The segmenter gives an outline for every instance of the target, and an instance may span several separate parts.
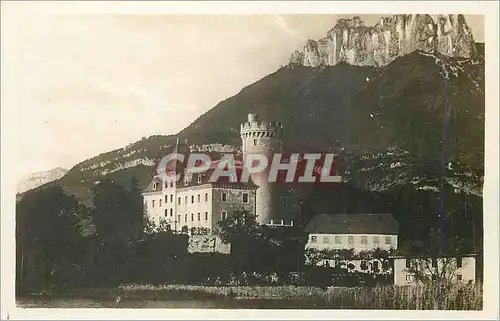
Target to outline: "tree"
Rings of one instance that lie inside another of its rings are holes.
[[[324,259],[324,253],[321,253],[323,252],[319,250],[314,248],[307,248],[304,253],[305,254],[306,264],[313,266],[316,266],[320,261]]]
[[[326,249],[320,250],[313,248],[309,248],[305,250],[306,264],[314,266],[318,263],[323,260],[333,260],[346,261],[350,260],[355,257],[353,249]]]
[[[259,226],[255,219],[255,215],[245,211],[236,211],[226,219],[219,222],[218,234],[225,243],[231,244],[231,254],[234,259],[233,262],[233,266],[236,272],[241,272],[254,269],[256,262],[255,258],[256,254],[257,242],[261,239],[258,232]]]
[[[171,232],[171,227],[170,223],[167,219],[163,218],[160,218],[159,223],[156,229],[156,232]]]
[[[138,213],[143,213],[145,210],[143,202],[142,192],[139,185],[139,181],[133,176],[130,180],[130,188],[127,192],[128,196],[129,196],[129,200],[128,204],[129,208],[127,212],[129,216],[128,218],[129,222],[136,230],[140,230],[141,221],[141,217]]]
[[[150,235],[154,233],[155,233],[157,227],[156,226],[155,222],[151,219],[149,217],[146,213],[143,216],[143,222],[144,232],[146,235]]]
[[[129,191],[111,180],[103,180],[93,189],[94,195],[93,202],[95,207],[91,212],[92,219],[96,226],[96,232],[100,239],[109,241],[114,240],[130,240],[139,238],[143,232],[143,210],[142,199],[138,188],[132,179],[132,186]]]
[[[219,222],[218,234],[224,242],[231,244],[231,255],[234,259],[234,268],[239,271],[257,272],[272,271],[276,272],[297,271],[302,264],[303,258],[302,250],[298,250],[297,242],[303,242],[303,236],[297,237],[297,230],[291,228],[283,229],[278,229],[266,226],[262,226],[257,223],[255,215],[244,211],[237,210],[230,215],[227,219]],[[296,258],[299,253],[300,261]]]
[[[114,283],[122,281],[128,273],[126,264],[131,257],[131,247],[133,243],[144,235],[145,225],[142,206],[142,200],[136,183],[132,180],[131,185],[131,189],[126,189],[111,180],[103,180],[93,189],[94,195],[93,202],[95,207],[91,212],[91,216],[96,228],[96,263],[95,276],[99,281]]]
[[[87,215],[85,207],[79,204],[73,196],[69,196],[64,193],[61,187],[55,186],[42,189],[36,189],[25,194],[17,204],[16,213],[16,221],[17,277],[16,288],[22,291],[40,289],[48,289],[54,286],[71,281],[65,275],[77,272],[81,268],[83,257],[81,249],[83,242],[83,238],[80,233],[80,223]],[[72,274],[73,280],[78,277]]]
[[[425,241],[421,243],[422,247],[413,249],[415,254],[411,260],[408,272],[412,273],[417,281],[424,283],[436,283],[440,287],[448,287],[452,285],[456,279],[458,267],[456,263],[459,256],[463,255],[467,246],[460,237],[446,235],[444,230],[440,231],[433,228],[430,232]]]
[[[248,212],[244,211],[236,211],[230,216],[226,219],[219,222],[219,229],[218,233],[224,242],[233,244],[234,243],[239,243],[243,241],[247,241],[249,237],[255,237],[258,231],[259,225],[256,221],[256,217]]]
[[[416,257],[412,259],[408,258],[411,267],[407,268],[408,272],[412,273],[416,281],[428,284],[436,283],[441,287],[447,288],[453,284],[456,279],[457,272],[456,259],[455,257]]]
[[[159,223],[160,224],[156,224],[154,220],[153,220],[145,213],[143,217],[144,234],[149,235],[157,233],[166,232],[172,233],[171,226],[170,222],[166,219],[164,218],[160,218]]]
[[[192,229],[192,234],[195,235],[209,235],[211,232],[212,231],[208,228],[204,227],[196,227]]]

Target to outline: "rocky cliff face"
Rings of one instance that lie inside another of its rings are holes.
[[[291,55],[290,64],[316,67],[320,66],[335,65],[341,61],[353,65],[385,66],[398,57],[408,54],[416,50],[441,54],[454,57],[472,58],[476,56],[476,47],[471,30],[467,24],[463,15],[416,15],[398,15],[383,18],[374,26],[365,26],[364,22],[358,17],[338,20],[336,25],[329,31],[326,37],[317,41],[309,40],[302,48]]]
[[[45,184],[59,179],[65,175],[69,171],[66,169],[58,167],[51,170],[35,173],[26,178],[18,183],[17,189],[17,193],[22,193],[24,192]]]

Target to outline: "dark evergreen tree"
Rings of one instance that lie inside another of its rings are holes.
[[[83,238],[80,233],[80,223],[86,213],[85,208],[78,203],[74,197],[66,195],[60,187],[48,187],[50,188],[33,190],[25,194],[17,205],[16,214],[16,264],[17,262],[16,285],[18,291],[48,290],[60,286],[67,286],[79,280],[82,276],[81,272],[83,261]]]

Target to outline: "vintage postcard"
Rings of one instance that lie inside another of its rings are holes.
[[[488,318],[498,318],[498,17],[498,2],[401,3],[343,2],[2,2],[2,7],[2,318],[204,318]]]

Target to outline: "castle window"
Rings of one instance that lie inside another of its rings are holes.
[[[248,194],[247,193],[243,193],[243,203],[248,203]]]
[[[226,220],[227,218],[227,213],[228,212],[224,211],[222,212],[221,213],[221,220]]]
[[[311,243],[317,243],[317,236],[311,236]]]
[[[171,207],[169,211],[170,211],[170,217],[174,216],[173,215],[173,210]]]
[[[386,236],[385,239],[385,244],[390,244],[388,245],[392,244],[392,240],[391,236]]]
[[[208,220],[208,212],[205,212],[205,220]]]
[[[167,215],[167,213],[168,209],[165,209],[164,214],[165,218]]]
[[[181,205],[181,199],[182,198],[178,197],[178,205]]]
[[[181,215],[178,215],[177,218],[177,222],[179,222],[180,224],[181,220]]]
[[[191,198],[191,202],[193,205],[194,202],[194,198],[195,200],[194,195],[192,195]]]
[[[200,203],[201,201],[201,197],[199,193],[197,196],[197,202]]]
[[[162,199],[159,199],[159,207],[163,206],[162,205]]]
[[[257,146],[257,139],[254,139],[253,142],[253,146]]]
[[[168,188],[168,181],[165,181],[165,185],[164,183],[165,188]]]
[[[185,196],[185,204],[189,203],[188,202],[188,198],[189,197]]]
[[[406,268],[411,268],[411,260],[410,259],[406,259],[406,266],[405,264]]]
[[[155,200],[152,200],[152,208],[156,207],[155,206]]]
[[[198,213],[197,216],[197,220],[200,221],[201,220],[200,213]]]
[[[168,195],[165,195],[165,205],[168,201]]]
[[[368,266],[367,265],[367,261],[363,260],[360,265],[361,270],[367,270]]]
[[[348,236],[348,244],[354,244],[354,237],[352,236]]]
[[[194,215],[195,214],[191,213],[191,221],[194,221]]]
[[[380,271],[379,270],[379,262],[377,261],[373,261],[372,264],[372,270],[376,272]]]
[[[328,236],[323,236],[323,243],[325,244],[329,244],[330,242],[330,237]]]
[[[198,175],[197,179],[198,183],[202,183],[202,176],[200,175]]]
[[[185,214],[185,220],[183,221],[187,222],[187,220],[188,214]]]
[[[463,263],[462,262],[462,257],[457,257],[456,262],[456,264],[457,268],[461,268]]]
[[[226,202],[227,200],[227,194],[226,193],[222,193],[221,197],[222,201],[222,202]]]
[[[378,236],[374,236],[373,239],[373,244],[379,244],[380,242],[380,237]]]
[[[340,236],[335,236],[335,244],[342,244],[342,241]]]
[[[208,202],[208,193],[205,193],[205,202]]]
[[[173,194],[170,194],[170,202],[173,202]]]
[[[361,236],[361,244],[367,244],[367,242],[368,244],[367,239],[368,241],[367,236]]]
[[[457,274],[457,279],[458,281],[462,281],[462,279],[463,279],[461,274]]]
[[[170,183],[170,187],[173,188],[174,187],[174,183],[172,180]]]
[[[411,281],[412,280],[412,276],[409,274],[408,273],[405,277],[406,281]]]

